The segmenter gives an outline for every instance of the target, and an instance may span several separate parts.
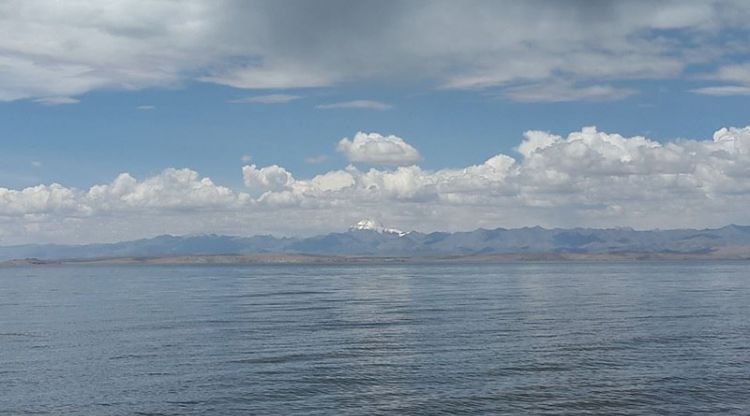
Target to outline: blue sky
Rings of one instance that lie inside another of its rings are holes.
[[[535,225],[556,226],[704,227],[750,222],[745,209],[750,157],[750,47],[747,27],[750,5],[742,1],[617,2],[477,1],[348,2],[333,0],[298,3],[263,1],[169,1],[121,0],[110,2],[31,0],[0,4],[0,243],[113,241],[167,233],[302,234],[339,230],[367,215],[404,229],[447,230]]]
[[[0,103],[0,134],[3,138],[3,165],[0,177],[3,186],[16,188],[54,182],[77,187],[86,187],[110,180],[122,171],[142,176],[157,173],[166,167],[189,167],[218,180],[239,187],[243,180],[237,173],[242,165],[242,156],[250,154],[253,162],[263,165],[280,164],[302,176],[310,176],[347,165],[346,160],[334,150],[336,142],[359,131],[374,131],[402,136],[422,152],[424,168],[460,167],[478,163],[499,152],[511,154],[526,130],[543,130],[562,135],[589,125],[630,136],[641,135],[661,141],[683,138],[706,138],[722,126],[744,126],[749,118],[747,97],[716,97],[693,94],[689,90],[706,83],[687,80],[662,82],[631,82],[642,93],[622,100],[602,102],[521,103],[480,92],[437,91],[426,88],[400,88],[372,86],[252,92],[203,83],[191,83],[178,89],[155,88],[138,91],[107,91],[86,93],[76,105],[47,106],[27,101]],[[358,99],[376,100],[393,106],[386,110],[356,109],[317,109],[316,105]],[[274,93],[292,94],[302,97],[292,102],[277,104],[236,104],[229,101]],[[326,155],[326,159],[313,164],[304,160]],[[145,111],[140,106],[154,106]]]

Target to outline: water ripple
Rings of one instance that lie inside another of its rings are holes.
[[[204,415],[282,414],[287,415],[485,415],[508,414],[563,415],[750,414],[750,264],[737,262],[722,264],[673,264],[665,263],[457,265],[182,267],[121,267],[3,268],[0,274],[0,370],[0,415]]]

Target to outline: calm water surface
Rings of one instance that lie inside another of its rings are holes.
[[[70,267],[0,268],[0,414],[105,415],[188,415],[557,414],[750,414],[750,263],[661,263],[657,264],[552,264],[445,266]]]

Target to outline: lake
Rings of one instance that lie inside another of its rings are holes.
[[[695,263],[581,263],[474,265],[258,266],[102,266],[18,267],[0,268],[0,415],[44,414],[57,415],[260,415],[619,414],[749,414],[750,405],[750,263]]]

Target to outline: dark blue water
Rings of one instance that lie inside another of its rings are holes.
[[[452,266],[93,267],[0,268],[0,414],[105,415],[195,415],[548,414],[750,414],[750,263],[558,264]]]

